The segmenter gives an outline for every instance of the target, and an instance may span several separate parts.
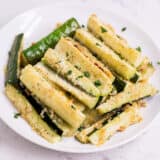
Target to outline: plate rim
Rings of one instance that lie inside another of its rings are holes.
[[[78,149],[73,150],[70,148],[57,148],[56,145],[52,147],[46,145],[38,142],[20,133],[19,130],[14,128],[7,122],[2,118],[1,114],[0,113],[0,118],[5,124],[6,125],[16,133],[22,137],[26,140],[32,143],[47,149],[58,151],[69,153],[89,153],[105,151],[113,149],[119,147],[132,141],[141,135],[151,127],[151,125],[155,119],[156,119],[160,112],[158,112],[154,118],[148,123],[148,125],[143,128],[137,133],[131,137],[116,144],[109,146],[111,147],[105,148],[105,146],[100,148],[99,147],[86,150],[76,150]],[[110,12],[111,14],[121,18],[124,19],[130,24],[136,27],[141,32],[146,35],[152,44],[157,51],[160,52],[160,48],[159,47],[153,38],[138,24],[137,24],[126,17],[123,17],[123,14],[121,15],[118,14],[112,10],[109,9],[101,6],[96,7],[93,5],[88,7],[89,8],[95,7],[93,8],[95,9],[102,9],[106,11],[106,12]],[[55,5],[66,5],[66,2],[64,1],[62,2],[56,2],[48,3],[44,5],[39,5],[38,7],[34,7],[25,11],[20,13],[16,16],[10,20],[0,28],[0,33],[3,32],[4,29],[18,18],[27,14],[30,12],[35,12],[40,9],[40,10],[43,8]],[[75,3],[69,4],[67,3],[68,6],[83,5],[85,5],[81,2],[77,2]]]

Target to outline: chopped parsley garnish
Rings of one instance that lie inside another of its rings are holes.
[[[157,64],[160,65],[160,61],[158,61]]]
[[[85,127],[81,126],[78,128],[78,131],[82,131],[84,128]]]
[[[101,27],[101,32],[104,33],[108,31],[102,26]]]
[[[149,62],[148,65],[149,67],[153,67],[153,66],[152,62]],[[158,62],[157,63],[158,65]],[[160,65],[160,62],[159,63]]]
[[[126,27],[124,27],[120,30],[123,32],[128,28]]]
[[[120,39],[122,38],[117,34],[116,36]]]
[[[101,86],[101,84],[100,80],[96,80],[94,83],[95,86],[97,87]]]
[[[72,70],[69,70],[67,73],[67,75],[71,75],[72,74]]]
[[[85,28],[85,25],[83,24],[80,26],[83,28]]]
[[[97,46],[102,46],[98,43],[96,43]]]
[[[69,55],[68,51],[67,53],[66,51],[66,57],[70,56]]]
[[[66,59],[64,60],[69,61],[70,56],[68,52],[66,52]]]
[[[84,74],[84,76],[88,78],[89,76],[90,78],[90,73],[87,71],[85,71]]]
[[[140,46],[139,46],[135,49],[140,52],[142,51],[142,50]]]
[[[61,60],[60,60],[56,62],[54,63],[57,64],[61,63]]]
[[[71,107],[72,108],[75,110],[76,109],[72,104]]]
[[[82,69],[77,65],[75,65],[73,66],[79,70]]]
[[[81,75],[77,77],[76,80],[81,79],[79,78],[83,78],[83,75]]]
[[[15,113],[14,116],[15,120],[16,119],[22,114],[18,113]]]

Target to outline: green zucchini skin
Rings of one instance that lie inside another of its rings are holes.
[[[136,83],[137,82],[139,78],[139,74],[138,73],[134,73],[136,74],[130,79],[131,82]]]
[[[115,87],[118,93],[122,91],[123,91],[127,84],[125,81],[118,77],[115,77],[115,79],[113,83],[112,83]]]
[[[79,28],[79,25],[76,19],[75,18],[71,18],[68,20],[62,25],[56,29],[48,35],[37,42],[33,45],[23,51],[23,56],[28,63],[33,64],[34,64],[40,60],[43,56],[45,52],[48,48],[54,48],[57,43],[62,36],[64,37],[68,36],[72,36],[77,28]]]
[[[32,96],[27,94],[24,90],[24,88],[20,87],[19,88],[19,92],[25,97],[35,110],[38,114],[39,115],[40,115],[43,109],[44,109],[42,105],[38,103],[37,102]],[[44,117],[42,118],[45,123],[47,123],[48,126],[54,130],[57,134],[61,136],[63,132],[59,127],[58,129],[58,126],[52,122],[52,120],[50,119],[48,114],[46,113],[44,113]]]
[[[23,33],[19,33],[21,34],[18,34],[15,38],[11,48],[9,52],[9,57],[8,61],[6,74],[5,85],[8,84],[8,83],[13,85],[14,86],[18,86],[19,78],[20,62],[20,52],[22,44],[24,34]]]

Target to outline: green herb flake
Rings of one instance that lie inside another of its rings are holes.
[[[140,46],[139,46],[135,49],[140,52],[142,51],[142,50]]]
[[[67,75],[71,75],[72,74],[72,70],[69,70],[67,73]]]
[[[75,110],[76,109],[74,105],[71,105],[71,109],[72,108]]]
[[[54,63],[57,64],[61,63],[61,60],[60,60],[56,62]]]
[[[90,73],[87,71],[85,71],[84,74],[85,77],[89,78],[90,77]]]
[[[108,31],[102,26],[101,27],[101,32],[104,33]]]
[[[116,37],[117,35],[117,38],[121,39],[121,38],[117,33]]]
[[[126,31],[127,27],[123,27],[121,30],[122,32]]]
[[[94,83],[95,86],[97,87],[101,86],[101,84],[100,80],[96,80]]]
[[[69,55],[68,51],[67,53],[66,51],[66,57],[70,56]]]
[[[78,65],[74,65],[75,68],[79,70],[81,69]]]
[[[98,43],[96,43],[96,46],[100,46],[100,47],[102,46]]]
[[[77,80],[84,77],[82,76],[84,75],[79,75],[76,79]]]
[[[149,62],[148,65],[149,67],[153,67],[153,66],[152,62]],[[160,61],[159,64],[160,66]],[[158,62],[157,63],[158,65]]]
[[[158,61],[157,64],[160,65],[160,61]]]
[[[14,116],[15,120],[16,119],[22,114],[18,113],[15,113]]]
[[[82,131],[84,128],[85,130],[84,126],[80,126],[78,129],[78,131]]]

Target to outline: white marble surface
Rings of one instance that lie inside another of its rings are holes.
[[[52,160],[50,159],[59,160],[57,159],[66,160],[127,160],[160,160],[160,150],[159,152],[160,144],[160,114],[154,121],[149,130],[144,134],[138,138],[134,141],[127,144],[123,146],[109,151],[89,154],[74,154],[58,152],[45,149],[39,146],[33,144],[25,140],[10,129],[0,120],[0,160],[45,160]],[[159,19],[160,17],[160,0],[77,0],[86,5],[94,4],[96,6],[104,6],[121,14],[131,19],[140,25],[143,29],[149,33],[149,34],[155,41],[160,47],[160,31],[159,33],[160,23]],[[28,9],[54,1],[52,0],[11,0],[0,0],[0,28],[11,19],[20,13]],[[71,0],[61,0],[70,3],[74,2]]]

